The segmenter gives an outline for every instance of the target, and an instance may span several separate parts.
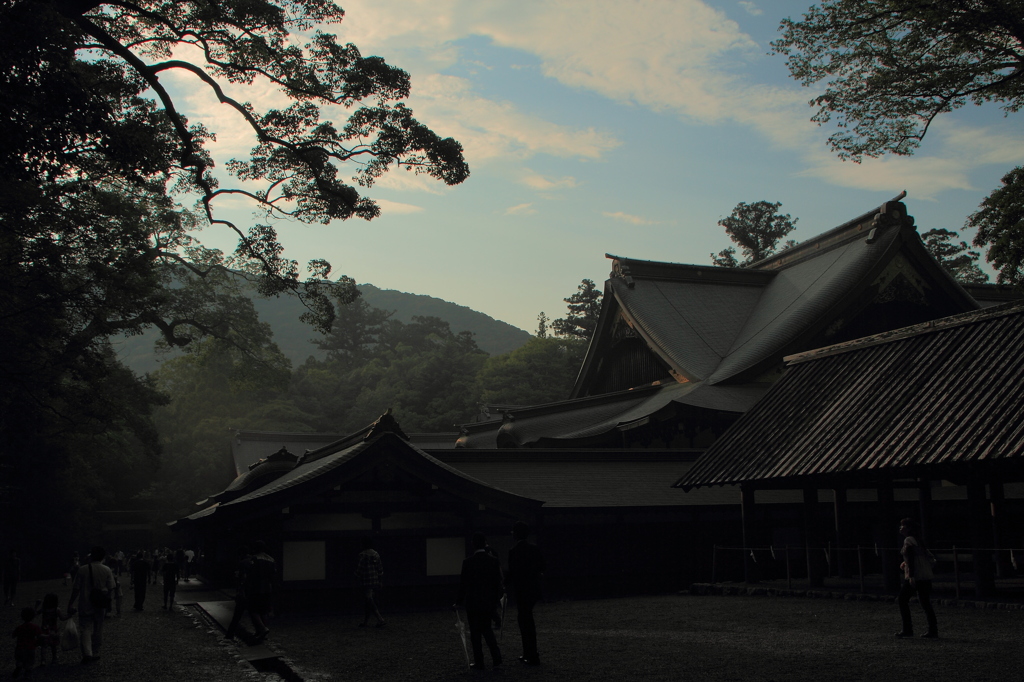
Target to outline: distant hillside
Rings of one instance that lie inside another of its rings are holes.
[[[531,336],[528,332],[467,307],[429,296],[382,289],[370,284],[360,284],[359,288],[365,301],[371,306],[394,312],[394,319],[409,323],[413,316],[433,316],[447,321],[455,332],[467,330],[472,332],[479,348],[492,355],[504,354],[522,346]],[[297,320],[304,309],[293,297],[283,297],[268,299],[256,298],[254,302],[261,319],[271,325],[276,343],[296,367],[312,355],[321,359],[324,355],[311,340],[316,334],[313,329]],[[155,370],[159,364],[153,352],[153,344],[159,335],[153,330],[149,330],[145,334],[127,339],[114,339],[119,355],[128,366],[140,373]]]

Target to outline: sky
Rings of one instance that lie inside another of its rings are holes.
[[[411,74],[410,105],[419,120],[442,136],[461,141],[472,175],[458,187],[394,169],[366,193],[381,205],[383,214],[371,222],[355,219],[327,226],[277,223],[286,256],[302,262],[325,257],[339,274],[383,288],[429,295],[467,306],[534,333],[540,311],[552,318],[565,316],[565,302],[585,277],[603,284],[612,265],[604,254],[710,266],[710,254],[732,245],[719,223],[740,202],[773,201],[799,222],[790,237],[802,241],[865,213],[907,190],[905,202],[921,233],[937,227],[956,231],[1009,170],[1024,163],[1024,113],[1006,119],[998,106],[970,107],[939,117],[915,156],[866,159],[862,164],[840,161],[825,143],[831,131],[812,123],[808,100],[818,93],[791,80],[783,57],[769,54],[781,19],[804,13],[810,1],[586,0],[347,0],[345,21],[324,29]],[[218,134],[211,148],[217,161],[244,156],[254,141],[239,118],[186,73],[168,75],[183,111]],[[231,93],[262,108],[285,102],[272,86],[260,83]],[[252,221],[240,199],[220,199],[216,210],[243,223]],[[232,250],[230,234],[212,227],[202,234],[206,244]],[[325,119],[344,121],[345,109],[325,112]]]

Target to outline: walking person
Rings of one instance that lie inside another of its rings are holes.
[[[15,628],[12,635],[15,639],[15,658],[16,666],[11,677],[17,678],[24,673],[25,679],[31,679],[33,669],[35,665],[35,651],[43,639],[43,630],[33,622],[37,611],[31,607],[24,607],[21,612],[22,624]]]
[[[272,610],[273,591],[277,575],[276,561],[266,552],[266,544],[262,541],[258,540],[251,545],[253,554],[246,578],[245,587],[245,592],[250,614],[250,619],[256,632],[257,641],[261,641],[269,635],[270,631],[268,620]]]
[[[371,615],[375,616],[377,620],[376,627],[382,627],[387,624],[382,617],[376,604],[375,597],[382,584],[383,571],[381,558],[373,547],[373,538],[368,536],[363,539],[363,549],[357,557],[357,566],[355,570],[355,574],[360,583],[364,597],[364,619],[360,627],[367,626]]]
[[[131,567],[131,577],[135,594],[134,611],[143,611],[149,581],[151,576],[151,568],[150,563],[146,558],[144,550],[139,550],[136,555]]]
[[[930,597],[934,577],[932,567],[933,561],[931,553],[927,550],[920,538],[920,529],[916,521],[910,518],[905,518],[901,521],[900,532],[905,538],[901,552],[903,559],[902,567],[904,578],[898,598],[899,609],[902,621],[902,630],[896,633],[897,638],[913,637],[913,627],[909,605],[910,598],[916,593],[927,618],[928,630],[922,637],[931,639],[938,638],[936,615],[930,601]]]
[[[173,611],[176,589],[180,574],[177,563],[168,556],[164,562],[162,568],[163,590],[163,610],[168,610]]]
[[[59,596],[54,593],[48,593],[37,605],[37,610],[41,617],[42,638],[40,642],[43,649],[40,653],[40,666],[45,665],[45,648],[49,647],[51,654],[51,664],[57,664],[61,632],[61,623],[69,619],[71,615],[63,612],[59,607]]]
[[[107,552],[102,548],[97,546],[92,549],[89,556],[89,563],[81,567],[75,577],[69,603],[69,611],[78,599],[78,609],[81,651],[83,656],[82,662],[86,664],[98,661],[102,637],[103,623],[111,602],[111,592],[115,587],[114,575],[103,562]]]
[[[504,593],[499,559],[486,551],[486,539],[482,533],[477,532],[473,534],[472,545],[474,552],[463,561],[456,607],[463,605],[466,611],[474,660],[470,667],[476,670],[484,669],[483,652],[481,638],[487,643],[491,656],[493,667],[501,666],[502,656],[491,625],[492,616]]]
[[[539,665],[535,619],[533,613],[534,606],[542,598],[542,576],[545,569],[544,558],[539,548],[527,542],[531,530],[526,523],[519,521],[513,525],[513,537],[517,543],[509,550],[508,567],[508,577],[517,606],[517,618],[522,640],[523,654],[519,660],[526,665]]]
[[[238,552],[239,561],[234,575],[236,588],[234,610],[229,626],[226,632],[226,639],[230,640],[234,638],[238,630],[242,616],[249,608],[245,587],[249,571],[252,565],[252,555],[246,547],[239,547]]]

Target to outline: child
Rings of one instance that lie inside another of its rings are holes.
[[[35,650],[43,633],[40,627],[32,622],[36,614],[35,609],[31,607],[26,607],[20,612],[23,623],[13,630],[12,637],[16,639],[15,654],[16,667],[11,677],[18,677],[23,671],[25,679],[30,679],[35,659]]]
[[[60,621],[66,621],[70,618],[70,614],[65,614],[59,607],[59,598],[57,594],[48,593],[41,602],[41,608],[37,605],[37,609],[41,616],[41,623],[42,637],[40,642],[43,647],[49,646],[51,651],[51,664],[57,664],[61,632]],[[40,656],[40,665],[45,665],[45,647]]]

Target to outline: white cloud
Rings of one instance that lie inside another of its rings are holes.
[[[553,178],[534,173],[531,173],[525,176],[519,181],[523,184],[534,189],[542,191],[548,191],[560,189],[567,189],[576,187],[580,184],[574,177],[566,176],[559,178]]]
[[[509,216],[514,215],[532,215],[538,212],[532,208],[533,204],[531,203],[525,203],[514,206],[508,208],[504,211],[503,215]]]
[[[738,4],[748,13],[754,16],[759,16],[763,14],[763,10],[762,10],[753,2],[746,0],[741,0]]]
[[[424,210],[422,207],[410,204],[393,201],[385,199],[375,198],[375,202],[380,206],[383,214],[410,214],[422,212]]]
[[[526,158],[542,153],[563,157],[597,160],[621,143],[608,133],[591,128],[577,129],[553,123],[521,112],[512,103],[488,99],[473,93],[469,82],[461,78],[434,74],[421,79],[410,102],[418,117],[429,124],[441,135],[455,137],[463,144],[467,158],[471,163],[497,158]]]
[[[659,221],[655,221],[622,212],[603,212],[604,216],[620,221],[629,223],[635,225],[653,225],[660,224]]]

